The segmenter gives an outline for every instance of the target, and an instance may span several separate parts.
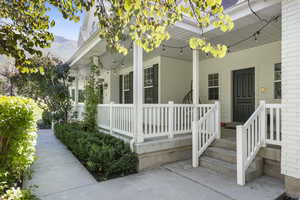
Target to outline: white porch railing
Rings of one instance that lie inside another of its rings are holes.
[[[279,104],[266,104],[265,101],[261,101],[259,106],[256,110],[247,121],[244,125],[238,126],[237,127],[237,183],[244,186],[246,179],[246,171],[252,162],[255,158],[258,152],[261,147],[267,144],[281,144],[281,119],[280,121],[281,105]],[[275,115],[273,114],[275,109]],[[276,128],[274,132],[274,127]],[[275,120],[275,127],[274,125]],[[266,119],[269,118],[269,120]]]
[[[266,130],[266,143],[268,144],[281,145],[282,138],[281,125],[281,116],[282,104],[266,104],[266,119],[267,123]]]
[[[174,104],[173,102],[169,102],[169,104],[143,104],[143,135],[144,139],[160,137],[164,136],[172,138],[176,135],[184,134],[192,132],[192,126],[194,107],[198,113],[197,116],[199,116],[198,120],[202,117],[208,112],[216,105],[212,104],[200,104],[195,106],[190,104]],[[97,123],[99,127],[108,131],[111,133],[113,132],[130,137],[130,138],[134,138],[133,127],[133,104],[112,104],[99,104],[97,107]],[[81,120],[83,119],[84,108],[84,104],[78,104],[78,119]]]
[[[218,138],[220,138],[220,109],[219,104],[217,101],[208,112],[207,112],[197,120],[193,121],[193,128],[192,132],[193,138],[193,167],[198,167],[199,165],[199,158],[213,141]]]
[[[193,114],[195,106],[191,104],[173,104],[173,102],[169,102],[169,104],[143,104],[143,112],[144,114],[143,121],[144,137],[146,138],[163,136],[167,136],[173,139],[174,135],[190,133],[192,132],[192,128]],[[201,117],[210,110],[213,106],[213,104],[200,104],[196,105],[196,109],[199,117]]]

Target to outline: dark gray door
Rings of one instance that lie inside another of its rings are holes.
[[[245,122],[251,115],[254,112],[255,108],[255,72],[254,68],[250,68],[248,69],[238,70],[233,72],[233,121],[236,122]]]

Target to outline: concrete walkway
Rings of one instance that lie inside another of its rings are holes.
[[[245,187],[237,186],[234,179],[222,176],[204,168],[191,168],[190,161],[177,162],[157,169],[141,172],[137,174],[98,183],[93,178],[68,150],[55,138],[51,131],[41,130],[39,134],[37,149],[38,159],[34,165],[33,179],[28,182],[27,185],[35,184],[39,186],[35,193],[43,200],[96,200],[100,199],[119,200],[192,200],[248,200],[252,199],[269,200],[274,199],[283,193],[283,184],[275,179],[267,177],[262,177],[246,185]]]

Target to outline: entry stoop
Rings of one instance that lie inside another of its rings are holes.
[[[234,141],[223,139],[218,139],[209,147],[208,147],[204,154],[200,158],[200,166],[207,168],[227,176],[236,177],[237,173],[236,156],[236,145]],[[263,158],[258,155],[251,164],[248,169],[246,173],[246,181],[250,181],[262,175],[263,173]]]

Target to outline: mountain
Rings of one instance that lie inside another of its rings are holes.
[[[42,50],[44,54],[45,55],[49,53],[55,56],[60,58],[64,61],[65,61],[73,55],[77,49],[77,41],[67,39],[63,37],[59,36],[55,36],[55,39],[50,48]]]
[[[61,36],[55,36],[55,40],[52,43],[51,47],[46,49],[42,49],[43,54],[46,55],[49,53],[54,56],[59,58],[63,61],[65,61],[73,55],[77,49],[77,41],[67,39]],[[12,62],[8,60],[6,56],[4,56],[0,55],[0,66],[7,66]]]

